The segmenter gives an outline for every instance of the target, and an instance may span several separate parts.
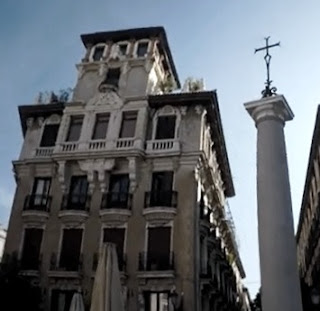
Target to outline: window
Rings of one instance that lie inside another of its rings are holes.
[[[171,231],[171,227],[155,227],[153,228],[148,228],[148,240],[147,263],[147,270],[170,270],[170,249]]]
[[[40,147],[48,147],[55,146],[57,136],[59,128],[59,124],[48,124],[46,125],[45,125],[40,144]]]
[[[172,196],[173,190],[172,192],[173,182],[173,172],[171,171],[166,171],[162,172],[154,172],[152,176],[152,185],[150,201],[150,206],[171,206],[172,204]]]
[[[109,114],[97,114],[96,116],[96,120],[94,130],[92,137],[93,140],[100,139],[105,139],[108,127],[109,119]]]
[[[72,176],[70,185],[69,198],[68,207],[71,208],[80,209],[85,206],[87,198],[88,185],[87,176]]]
[[[120,133],[120,138],[125,138],[134,137],[135,135],[136,122],[137,118],[137,113],[135,112],[124,112],[123,115],[122,123]]]
[[[129,192],[129,175],[127,174],[115,174],[110,176],[109,193],[108,204],[111,208],[114,207],[114,208],[119,207],[126,207],[128,202]]]
[[[21,260],[21,264],[23,269],[32,270],[38,270],[39,266],[40,251],[43,233],[43,229],[33,228],[29,228],[25,230],[22,255]]]
[[[78,271],[80,262],[80,255],[82,239],[82,229],[63,229],[63,235],[62,244],[59,264],[60,268],[63,268],[68,271]]]
[[[119,47],[119,54],[122,56],[126,55],[128,45],[126,44],[120,44]]]
[[[169,293],[167,292],[144,292],[145,308],[146,311],[167,311],[170,309],[169,306]]]
[[[157,120],[157,124],[156,133],[155,139],[173,139],[175,136],[175,130],[176,116],[159,116]]]
[[[66,141],[72,142],[74,141],[78,141],[80,137],[83,120],[83,116],[72,116],[71,119],[68,133]]]
[[[137,51],[137,56],[139,57],[143,57],[147,54],[148,50],[148,47],[149,43],[147,42],[142,42],[138,44]]]
[[[98,46],[94,48],[93,59],[93,61],[100,61],[102,59],[104,52],[105,47],[103,46]]]
[[[123,268],[123,263],[124,255],[123,253],[124,249],[125,229],[126,228],[105,228],[103,231],[103,243],[113,243],[116,245],[117,257],[118,257],[119,269],[122,270]]]
[[[107,73],[105,81],[102,83],[106,84],[111,85],[115,87],[118,87],[121,71],[120,68],[109,68],[108,72]]]
[[[56,311],[69,311],[72,299],[73,296],[76,291],[74,290],[63,290],[53,289],[51,293],[51,310]]]
[[[33,207],[46,207],[48,202],[48,197],[50,189],[51,179],[52,178],[47,177],[43,178],[41,177],[37,177],[39,178],[35,178],[32,191],[31,200],[30,204],[31,203]]]

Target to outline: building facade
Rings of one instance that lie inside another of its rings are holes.
[[[301,285],[305,310],[307,310],[310,303],[311,290],[315,289],[320,292],[320,206],[319,202],[320,182],[320,106],[318,106],[316,119],[309,158],[300,214],[296,237],[297,241],[297,246],[299,270],[302,286]]]
[[[24,141],[19,159],[13,162],[17,186],[10,219],[5,250],[6,260],[16,256],[20,262],[21,273],[42,288],[45,310],[55,311],[66,310],[75,290],[81,289],[86,306],[90,305],[91,292],[100,249],[104,242],[116,243],[126,311],[162,311],[171,309],[196,310],[250,310],[241,280],[245,275],[239,255],[231,219],[227,211],[227,198],[235,195],[224,138],[216,92],[186,86],[183,92],[168,93],[173,87],[181,87],[163,27],[153,27],[81,35],[87,53],[77,66],[78,76],[71,101],[60,101],[53,97],[49,103],[38,101],[36,105],[20,106],[19,110]],[[173,303],[173,292],[178,298],[179,306]]]

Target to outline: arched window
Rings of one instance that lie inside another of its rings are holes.
[[[152,138],[153,140],[160,139],[174,139],[178,137],[178,129],[180,124],[181,116],[179,110],[170,106],[166,106],[157,111],[153,119],[153,131]]]
[[[134,57],[141,58],[142,58],[146,57],[147,53],[148,53],[151,45],[150,44],[150,40],[146,39],[141,39],[143,40],[140,40],[135,43],[134,52]]]
[[[89,59],[92,61],[96,62],[97,61],[101,61],[106,54],[107,50],[107,45],[103,43],[99,43],[92,48]]]

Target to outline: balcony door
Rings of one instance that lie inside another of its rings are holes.
[[[63,236],[61,250],[60,258],[59,267],[68,271],[78,271],[79,268],[82,239],[83,229],[63,229]]]
[[[35,178],[32,191],[31,199],[30,204],[35,208],[45,208],[47,205],[49,192],[50,190],[51,178],[44,178],[38,177],[40,178]]]
[[[72,176],[71,181],[70,187],[68,207],[78,209],[84,207],[86,203],[87,197],[88,185],[87,176]]]
[[[152,176],[152,188],[151,192],[150,205],[153,206],[171,206],[172,200],[173,175],[173,171],[164,171],[162,172],[154,172]]]
[[[27,228],[29,229],[25,229],[23,247],[22,253],[21,260],[22,269],[31,270],[38,270],[39,268],[40,251],[43,233],[43,229],[33,228]]]
[[[129,187],[129,175],[127,174],[115,174],[110,176],[109,193],[109,198],[108,202],[111,207],[123,207],[127,206]]]
[[[117,257],[118,257],[119,269],[122,270],[124,261],[123,262],[124,256],[124,246],[125,232],[125,228],[105,228],[103,232],[103,242],[106,243],[113,243],[116,245]]]
[[[170,257],[171,231],[171,227],[156,227],[154,228],[148,228],[148,237],[147,260],[147,270],[170,270]]]

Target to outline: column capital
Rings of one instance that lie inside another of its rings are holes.
[[[293,119],[294,115],[285,98],[283,95],[276,95],[245,103],[244,105],[246,109],[250,115],[254,120],[256,124],[267,119],[271,119],[278,120],[284,122],[289,121]]]

